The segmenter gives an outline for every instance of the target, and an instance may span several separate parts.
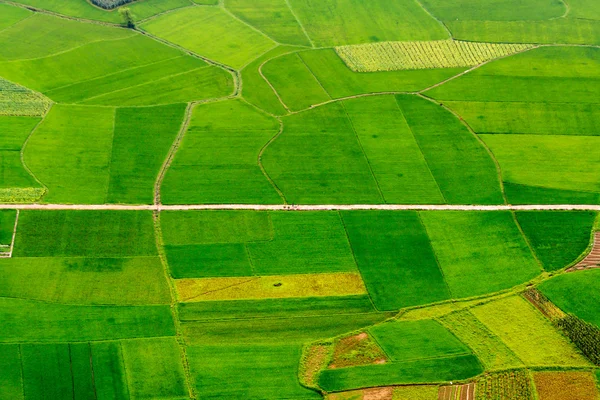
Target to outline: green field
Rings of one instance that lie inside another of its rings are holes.
[[[598,400],[600,269],[578,262],[598,259],[600,188],[600,1],[589,0],[0,0],[0,373],[0,400],[184,400],[213,399],[282,400]]]

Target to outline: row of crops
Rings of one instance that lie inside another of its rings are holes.
[[[51,104],[50,100],[44,96],[28,89],[5,80],[0,79],[0,115],[27,116],[34,116],[43,115],[49,108]]]
[[[440,41],[386,42],[336,47],[337,53],[352,70],[359,72],[392,71],[397,70],[463,67],[473,66],[486,61],[520,52],[533,47],[533,45],[525,44],[505,44],[457,41],[453,40],[442,40]]]

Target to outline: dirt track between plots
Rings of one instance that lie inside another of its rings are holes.
[[[571,210],[600,211],[600,205],[574,205],[570,204],[562,205],[412,205],[378,204],[330,205],[283,205],[229,204],[187,205],[132,205],[110,204],[6,204],[0,204],[0,209],[35,210],[106,210],[123,211],[127,210],[136,211],[175,211],[198,210],[245,210],[268,211],[311,211],[354,210],[439,211],[528,211],[543,210],[550,211],[554,210],[559,211]]]

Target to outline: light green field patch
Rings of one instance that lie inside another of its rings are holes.
[[[180,147],[165,177],[161,191],[161,199],[163,203],[186,204],[209,203],[213,204],[232,203],[268,204],[281,203],[281,199],[258,165],[258,159],[261,148],[276,134],[280,128],[278,121],[239,99],[235,100],[198,105],[194,110],[192,118]]]
[[[586,366],[590,363],[559,333],[554,328],[549,321],[536,311],[530,303],[518,296],[512,297],[488,303],[472,309],[472,313],[496,335],[528,366]]]
[[[67,51],[92,42],[104,40],[114,40],[123,39],[135,35],[132,31],[123,29],[108,27],[101,25],[84,23],[55,17],[42,13],[36,13],[29,18],[23,19],[4,30],[0,31],[0,61],[39,58]],[[67,3],[85,3],[78,1],[70,1]],[[65,1],[59,0],[63,5]],[[22,39],[26,37],[26,42]]]
[[[0,30],[3,30],[32,15],[33,14],[29,11],[19,7],[14,7],[8,4],[0,4]]]
[[[221,9],[208,7],[197,7],[195,8],[177,10],[166,14],[142,24],[142,28],[153,34],[207,57],[238,69],[276,45],[272,40],[231,16]]]
[[[122,305],[165,304],[170,301],[167,283],[164,278],[161,262],[158,257],[115,258],[102,258],[15,257],[7,259],[0,259],[0,296],[72,304],[109,304]]]
[[[419,69],[450,68],[474,66],[493,59],[507,56],[531,48],[533,45],[521,44],[503,44],[466,42],[449,39],[440,41],[402,42],[385,42],[335,47],[336,52],[353,71],[360,72],[368,72]]]
[[[516,225],[510,212],[495,211],[495,212],[438,211],[420,213],[445,278],[453,297],[461,298],[480,295],[506,289],[527,281],[541,273],[541,269]]]
[[[524,2],[517,0],[481,0],[476,3],[468,0],[457,0],[450,2],[443,0],[422,0],[423,5],[438,18],[445,21],[454,21],[458,20],[465,21],[473,20],[490,21],[516,21],[525,20],[530,21],[551,19],[562,16],[567,10],[563,1],[557,0],[531,0]]]
[[[448,35],[441,25],[436,21],[415,1],[411,0],[399,2],[395,1],[377,0],[366,2],[354,0],[326,0],[322,1],[306,0],[289,0],[289,4],[298,17],[312,40],[317,47],[323,47],[370,42],[401,40],[428,40],[445,39]]]
[[[570,8],[569,17],[572,18],[578,18],[600,20],[600,4],[594,0],[571,0],[569,3]]]
[[[13,0],[13,2],[28,6],[29,6],[72,17],[109,22],[118,23],[122,20],[117,11],[106,11],[92,5],[90,2],[77,0]],[[150,0],[145,0],[140,3],[144,3]]]
[[[226,0],[225,7],[238,17],[261,31],[277,42],[294,45],[306,46],[310,46],[310,43],[302,28],[288,6],[286,0]]]
[[[383,201],[377,187],[377,183],[369,169],[368,162],[361,149],[343,107],[339,104],[333,103],[284,118],[284,130],[281,136],[268,147],[263,156],[263,164],[267,172],[282,191],[291,204],[344,204],[379,203]]]
[[[331,98],[297,52],[291,54],[282,56],[268,62],[262,69],[264,75],[273,86],[283,101],[291,111],[299,111],[330,100]],[[298,85],[299,81],[303,84]]]
[[[366,290],[359,273],[333,273],[329,274],[304,274],[277,276],[221,278],[187,279],[175,280],[179,299],[184,302],[194,302],[212,300],[238,300],[261,299],[275,299],[309,297],[348,296],[365,294]]]
[[[51,101],[44,96],[19,85],[14,84],[0,78],[0,115],[25,116],[42,116],[50,107]]]
[[[541,21],[447,21],[446,24],[452,33],[453,37],[458,40],[509,43],[530,43],[577,44],[600,44],[600,21],[581,19],[558,18],[553,20]]]
[[[493,152],[501,167],[504,181],[517,184],[539,186],[547,188],[600,193],[600,176],[593,166],[600,165],[600,137],[585,136],[579,137],[572,136],[536,135],[480,135]]]
[[[462,341],[470,347],[488,370],[515,368],[521,367],[524,365],[511,350],[495,335],[473,315],[467,310],[463,310],[445,315],[440,318],[441,323]]]
[[[522,102],[472,102],[448,101],[443,103],[451,108],[464,118],[477,133],[499,133],[557,135],[567,135],[596,136],[600,135],[600,129],[596,122],[600,117],[600,111],[597,104]]]
[[[24,160],[31,170],[49,189],[45,200],[49,202],[64,203],[104,203],[107,193],[115,113],[115,109],[72,106],[55,105],[30,140],[24,154]]]
[[[125,4],[122,8],[129,8],[135,20],[138,21],[166,12],[180,8],[189,7],[193,5],[191,0],[144,0],[142,1],[135,1],[129,4]],[[112,12],[114,13],[118,13],[118,9]]]

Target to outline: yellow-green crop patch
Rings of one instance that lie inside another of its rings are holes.
[[[469,42],[449,40],[441,41],[407,42],[386,42],[336,47],[336,52],[353,71],[362,72],[389,71],[415,69],[450,68],[474,66],[496,58],[504,57],[533,47],[532,45],[522,44],[504,44]]]
[[[48,98],[19,85],[14,84],[10,82],[0,78],[0,115],[29,116],[41,116],[50,108],[51,102]]]
[[[179,299],[184,302],[214,300],[253,299],[343,296],[358,295],[366,293],[365,286],[359,273],[335,273],[325,274],[306,274],[277,276],[251,277],[188,279],[179,279],[175,281]]]

